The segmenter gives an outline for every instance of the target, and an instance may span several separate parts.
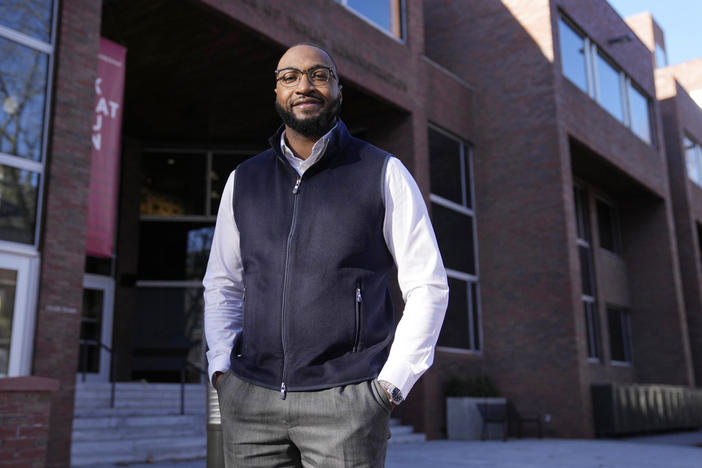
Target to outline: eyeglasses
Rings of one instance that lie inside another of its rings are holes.
[[[308,81],[314,86],[326,86],[330,79],[335,77],[332,67],[319,66],[315,66],[305,70],[301,70],[291,67],[278,70],[275,70],[276,80],[278,82],[285,87],[294,87],[298,85],[301,80],[303,75],[307,75]]]

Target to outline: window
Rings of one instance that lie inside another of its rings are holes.
[[[0,189],[3,195],[0,205],[0,240],[33,246],[37,244],[38,221],[41,217],[38,204],[43,181],[45,142],[48,127],[47,118],[50,99],[50,74],[53,49],[52,30],[53,7],[51,0],[36,0],[30,1],[8,0],[0,5],[0,126]]]
[[[614,207],[608,203],[598,199],[596,205],[598,228],[600,247],[614,253],[622,254],[621,240],[617,213]]]
[[[630,314],[628,310],[608,305],[607,309],[609,332],[611,356],[612,361],[632,363],[632,349],[630,325]]]
[[[141,157],[140,213],[137,293],[137,309],[135,329],[140,331],[134,336],[132,379],[152,378],[176,382],[180,377],[180,366],[184,358],[194,363],[200,362],[202,349],[202,284],[214,232],[215,221],[225,183],[236,166],[257,152],[233,150],[229,151],[155,148],[145,150]],[[189,381],[199,381],[199,375],[188,375]],[[161,330],[156,336],[152,330]]]
[[[597,102],[619,121],[624,121],[621,86],[620,79],[620,71],[612,66],[608,60],[601,54],[597,54],[596,65],[597,91]]]
[[[588,37],[577,28],[572,21],[561,15],[559,22],[559,30],[562,74],[597,102],[614,117],[628,127],[640,138],[648,144],[653,144],[653,137],[651,111],[651,100],[634,84],[629,76]]]
[[[576,219],[578,253],[580,262],[581,282],[581,297],[583,306],[587,343],[587,356],[591,359],[599,360],[601,356],[599,319],[596,297],[595,277],[592,258],[591,237],[588,203],[589,197],[585,188],[575,185],[574,190],[575,211]]]
[[[404,0],[335,0],[382,30],[397,38],[404,39]]]
[[[688,176],[691,180],[699,186],[702,187],[702,148],[699,143],[693,140],[689,137],[685,135],[684,140],[684,145],[686,164]]]
[[[437,344],[444,348],[476,351],[481,349],[480,307],[476,252],[475,221],[470,148],[464,142],[434,127],[428,128],[430,161],[431,208],[432,220],[442,257],[447,270],[449,285],[449,303],[444,323]]]
[[[585,37],[581,35],[572,28],[562,19],[559,22],[559,32],[561,47],[561,57],[563,73],[566,76],[583,91],[587,93],[588,87],[586,65],[586,46]]]

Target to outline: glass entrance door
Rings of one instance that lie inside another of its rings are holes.
[[[83,299],[81,314],[80,346],[78,366],[79,380],[85,370],[86,380],[101,381],[110,381],[110,352],[104,347],[111,348],[112,342],[112,326],[114,295],[114,281],[111,277],[89,274],[85,274],[84,279]]]
[[[26,375],[30,374],[34,329],[35,309],[36,275],[38,260],[35,255],[25,255],[0,252],[0,377]]]

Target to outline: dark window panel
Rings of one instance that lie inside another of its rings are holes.
[[[194,154],[144,153],[142,157],[142,178],[140,211],[142,215],[158,215],[171,216],[194,215],[205,215],[206,154]]]
[[[34,244],[39,178],[38,173],[0,165],[0,192],[2,196],[0,200],[0,239],[8,241],[30,244]]]
[[[211,190],[210,197],[211,201],[210,210],[210,215],[216,215],[218,211],[220,201],[225,184],[231,172],[242,162],[251,156],[248,155],[213,154],[212,159],[212,170],[210,176]]]
[[[464,164],[465,184],[466,206],[469,208],[473,208],[472,191],[472,184],[471,161],[471,156],[469,147],[464,147]]]
[[[588,247],[578,246],[578,250],[580,262],[581,274],[581,280],[582,294],[595,297],[594,282],[594,277],[593,273],[590,249]]]
[[[463,206],[463,190],[461,181],[460,142],[445,135],[429,127],[428,133],[429,139],[430,171],[430,189],[431,193]]]
[[[612,308],[607,308],[610,340],[611,359],[615,361],[631,362],[632,353],[631,350],[631,343],[629,319],[629,313],[627,310]]]
[[[51,38],[52,6],[52,0],[2,0],[0,3],[0,24],[45,42],[50,42]]]
[[[610,205],[599,200],[597,200],[596,204],[598,227],[601,247],[615,253],[621,253],[617,219],[615,210]]]
[[[470,336],[468,308],[468,285],[466,281],[450,277],[448,278],[449,292],[449,301],[443,325],[438,340],[438,345],[440,346],[463,349],[470,349]]]
[[[574,196],[576,216],[577,237],[588,242],[590,241],[590,230],[589,213],[587,199],[587,193],[585,189],[578,187],[574,187]]]
[[[438,243],[445,266],[451,269],[475,275],[476,274],[474,248],[473,225],[472,217],[462,213],[455,211],[433,202],[431,206],[433,223]]]
[[[140,280],[201,280],[204,274],[214,231],[213,223],[197,222],[176,222],[142,221],[140,225],[139,267]]]
[[[588,352],[588,357],[593,358],[598,358],[601,356],[600,347],[600,338],[599,323],[596,304],[593,302],[587,301],[583,301],[583,305],[585,313],[586,328]]]
[[[2,82],[0,89],[0,151],[23,158],[40,161],[42,152],[43,128],[48,70],[48,55],[4,38],[0,37],[0,75]]]
[[[14,315],[15,298],[17,283],[17,270],[0,269],[0,376],[6,376],[9,368],[9,354],[11,346],[12,330]]]

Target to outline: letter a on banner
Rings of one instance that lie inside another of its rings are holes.
[[[95,113],[92,123],[92,152],[86,250],[87,255],[101,257],[111,257],[113,250],[116,216],[119,176],[119,164],[121,144],[122,106],[124,88],[126,48],[101,37],[99,50],[97,76],[95,85],[96,99],[94,109]]]

